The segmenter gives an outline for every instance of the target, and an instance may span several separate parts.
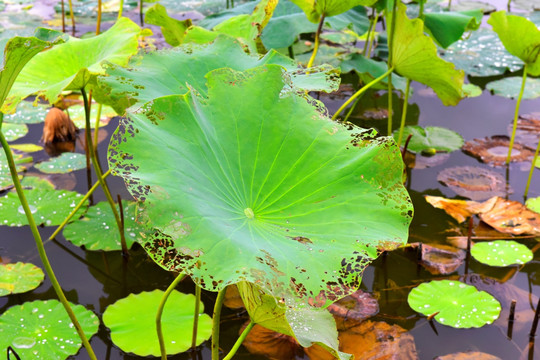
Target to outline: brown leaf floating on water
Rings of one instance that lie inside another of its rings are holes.
[[[376,298],[370,294],[359,290],[354,293],[334,303],[327,308],[333,314],[338,330],[344,330],[357,325],[364,320],[379,313],[379,306]]]
[[[409,247],[416,248],[421,247],[421,259],[420,264],[429,271],[432,275],[446,275],[456,271],[463,262],[466,254],[465,251],[459,249],[451,246],[436,244],[431,245],[420,243],[411,243]]]
[[[256,324],[249,333],[243,343],[250,353],[265,356],[270,359],[281,360],[291,360],[295,359],[297,354],[301,351],[301,347],[293,337],[275,332],[257,324]],[[247,323],[241,328],[240,333],[244,330],[247,325]]]
[[[520,143],[530,147],[534,149],[540,140],[540,113],[536,112],[537,113],[525,114],[520,115],[517,122],[516,135],[515,140]],[[508,134],[512,134],[513,123],[508,124]]]
[[[340,351],[354,355],[356,359],[405,360],[413,360],[418,359],[413,336],[404,329],[397,325],[390,325],[384,322],[375,322],[367,320],[361,323],[361,324],[339,333]],[[304,350],[311,360],[332,360],[335,358],[328,353],[325,349],[318,345],[314,345]]]
[[[443,197],[433,196],[428,196],[424,196],[428,203],[437,208],[444,210],[447,214],[451,216],[460,223],[464,222],[468,218],[472,215],[487,211],[492,208],[496,200],[496,196],[484,202],[448,199]]]
[[[462,352],[445,355],[436,357],[434,360],[501,360],[499,357],[489,354],[481,352],[474,352]]]
[[[485,163],[495,166],[501,166],[505,165],[510,141],[509,137],[505,136],[493,136],[482,139],[475,139],[464,144],[462,148],[464,152],[473,156]],[[534,151],[518,143],[513,144],[511,159],[512,162],[523,162],[530,161],[534,155]]]
[[[493,171],[481,167],[462,166],[445,169],[438,174],[437,180],[449,187],[459,195],[475,200],[484,200],[496,196],[501,196],[505,195],[506,182],[503,176]]]

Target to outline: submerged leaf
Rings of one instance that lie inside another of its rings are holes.
[[[474,139],[465,143],[463,147],[463,151],[479,159],[483,162],[495,166],[502,166],[506,164],[506,161],[510,140],[507,136],[493,136],[482,139]],[[518,143],[514,143],[511,154],[511,162],[523,162],[530,161],[534,155],[534,151]]]
[[[30,291],[38,287],[44,279],[44,273],[40,268],[30,263],[25,263],[19,262],[14,264],[0,264],[0,296],[2,296]]]
[[[35,167],[44,173],[57,173],[61,174],[70,172],[85,168],[86,166],[86,156],[83,154],[66,152],[57,157],[52,158],[49,160],[35,165]]]
[[[481,167],[459,166],[458,167],[446,168],[437,175],[437,180],[449,187],[459,195],[475,200],[484,200],[496,196],[502,196],[506,194],[506,182],[503,176],[498,173],[492,171]]]
[[[471,255],[478,261],[491,266],[506,266],[516,264],[523,264],[533,259],[533,253],[528,247],[514,241],[498,240],[497,241],[481,242],[476,243],[471,249]]]
[[[168,270],[179,269],[191,276],[205,289],[214,291],[241,280],[256,283],[268,294],[291,301],[296,298],[304,304],[326,306],[357,288],[363,268],[383,249],[394,248],[406,242],[408,226],[412,212],[408,196],[401,182],[402,160],[394,141],[384,137],[372,140],[373,132],[334,122],[324,116],[300,93],[284,91],[281,66],[267,65],[241,73],[227,68],[208,73],[208,99],[193,91],[183,96],[169,96],[156,99],[121,123],[112,140],[109,151],[109,163],[114,173],[123,177],[132,195],[144,204],[145,226],[156,228],[147,237],[144,246],[153,259]],[[155,160],[164,159],[175,164],[172,169]]]
[[[406,149],[414,153],[431,152],[451,152],[460,149],[464,142],[462,137],[457,132],[441,127],[428,126],[424,128],[417,125],[410,125],[403,128],[403,138],[405,139],[410,135],[412,136]],[[393,137],[397,139],[399,130],[393,132]]]

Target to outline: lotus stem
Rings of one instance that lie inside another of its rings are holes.
[[[309,61],[308,62],[307,66],[306,66],[308,69],[312,67],[317,53],[318,51],[320,40],[320,35],[322,31],[323,24],[324,24],[325,15],[324,12],[321,16],[317,30],[315,34],[315,42],[313,52]]]
[[[392,11],[392,17],[391,21],[388,25],[388,31],[389,35],[388,40],[388,48],[389,52],[388,57],[388,68],[393,68],[392,64],[393,60],[393,46],[395,30],[396,23],[396,19],[397,1],[399,0],[394,0]],[[393,95],[392,78],[391,73],[390,73],[387,80],[388,88],[388,114],[387,135],[391,137],[393,125],[393,104],[392,93]]]
[[[346,123],[354,110],[356,106],[360,100],[360,98],[357,98],[353,104],[349,109],[345,117],[342,122]]]
[[[535,168],[536,161],[537,161],[540,150],[540,141],[539,141],[533,158],[531,163],[531,167],[529,173],[524,194],[524,198],[527,198],[528,193],[530,185],[532,178],[533,172]]]
[[[367,37],[364,44],[363,55],[366,57],[368,57],[367,53],[368,49],[368,45],[370,40],[370,36],[372,31],[374,27],[375,19],[375,8],[373,8],[372,11],[372,15],[371,15],[368,29],[367,33]]]
[[[243,331],[228,354],[222,359],[224,360],[231,360],[247,336],[254,326],[255,324],[252,320],[248,325]]]
[[[224,298],[225,296],[226,288],[219,291],[216,300],[214,307],[213,315],[212,332],[212,343],[211,347],[212,355],[211,360],[219,360],[219,345],[220,323],[220,316]]]
[[[399,148],[403,137],[403,133],[406,120],[408,105],[411,79],[407,78],[405,95],[403,107],[401,120],[398,138],[397,145]]]
[[[379,82],[388,76],[389,77],[393,70],[393,66],[392,68],[388,69],[384,74],[373,80],[360,89],[354,94],[338,109],[334,115],[333,114],[332,120],[336,120],[336,119],[341,112],[353,101],[375,84]]]
[[[65,15],[64,0],[61,0],[61,10],[62,18],[61,16],[62,22],[62,32],[65,33]]]
[[[68,0],[69,10],[70,12],[70,16],[72,24],[72,36],[75,36],[75,22],[73,9],[72,0]]]
[[[530,334],[529,333],[530,338],[534,338],[536,334],[538,323],[540,315],[540,298],[537,304],[533,321],[531,329]]]
[[[451,11],[451,8],[452,0],[449,0],[448,7],[448,11]]]
[[[140,19],[140,25],[142,26],[144,25],[143,10],[143,0],[140,0],[139,3],[140,11],[139,15]]]
[[[369,58],[371,57],[371,53],[373,42],[374,44],[375,34],[376,28],[374,28],[373,31],[373,36],[370,37],[370,42],[369,40],[367,56]],[[376,13],[374,22],[375,26],[375,27],[378,22],[379,17],[379,13],[377,11]]]
[[[192,350],[195,350],[197,345],[198,322],[199,318],[200,307],[201,293],[201,287],[196,284],[195,291],[195,305],[194,318],[192,336],[192,347],[191,345]]]
[[[91,133],[90,120],[90,109],[87,95],[85,89],[81,87],[81,91],[84,103],[85,111],[85,127],[86,125],[85,134],[86,140],[88,153],[89,153],[97,176],[100,184],[110,205],[118,227],[122,248],[127,248],[126,243],[124,232],[121,225],[121,220],[119,215],[107,184],[103,176],[99,163],[99,161],[93,148]]]
[[[508,0],[507,5],[507,11],[510,12],[511,10],[511,4],[512,0]]]
[[[102,109],[102,105],[100,102],[98,105],[97,115],[95,123],[94,134],[94,144],[96,144],[96,149],[95,147],[96,154],[97,156],[97,145],[99,141],[99,133],[98,135],[100,125],[100,121]]]
[[[288,52],[289,56],[291,59],[295,59],[294,50],[292,45],[291,44],[288,48]]]
[[[229,0],[226,0],[226,9],[229,9],[230,4],[229,6]]]
[[[419,3],[420,5],[419,10],[419,14],[418,18],[422,19],[423,21],[424,17],[424,9],[425,1],[427,0],[420,0]]]
[[[182,279],[184,278],[184,274],[179,274],[175,279],[169,286],[163,295],[158,307],[156,315],[156,329],[160,347],[161,357],[162,360],[166,360],[167,356],[165,344],[163,336],[162,328],[161,319],[165,304],[168,298],[171,293]]]
[[[125,221],[123,205],[122,206],[121,198],[120,194],[117,194],[117,198],[119,209],[120,220],[121,234],[125,234]],[[124,237],[124,241],[121,241],[121,247],[122,251],[123,259],[126,260],[129,258],[129,250],[126,242]]]
[[[120,19],[122,16],[123,10],[124,0],[120,0],[119,9],[118,15],[118,19]]]
[[[517,99],[516,104],[514,116],[512,132],[509,147],[506,163],[507,165],[511,162],[511,157],[517,126],[517,122],[519,114],[520,105],[524,91],[527,77],[527,65],[526,63],[523,69],[523,75],[521,87],[519,95]]]
[[[0,142],[4,150],[14,185],[18,196],[27,218],[30,228],[35,240],[37,249],[47,275],[60,301],[64,307],[80,338],[89,355],[90,359],[97,360],[96,356],[73,311],[65,296],[52,268],[47,256],[40,233],[35,222],[31,211],[18,177],[17,172],[11,151],[3,133],[0,130]],[[0,115],[3,121],[3,113]]]
[[[96,25],[96,35],[98,35],[100,34],[100,30],[102,14],[102,0],[98,0],[98,9]]]

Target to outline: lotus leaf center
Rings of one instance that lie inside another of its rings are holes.
[[[254,218],[254,213],[252,209],[251,208],[248,208],[244,209],[244,214],[245,214],[247,218],[252,219]]]

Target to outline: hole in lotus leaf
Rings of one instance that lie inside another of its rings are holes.
[[[438,356],[433,359],[435,360],[501,360],[499,357],[486,353],[474,351],[469,351],[467,352],[462,352],[454,353],[442,356]]]
[[[335,302],[328,307],[328,309],[334,316],[338,330],[343,330],[357,325],[364,320],[375,315],[379,312],[379,306],[376,298],[370,294],[359,290],[352,294]]]
[[[133,353],[140,356],[160,356],[160,347],[155,328],[155,311],[148,310],[157,308],[165,292],[158,290],[150,292],[143,292],[139,294],[131,294],[127,297],[119,300],[107,308],[103,315],[103,322],[111,330],[111,338],[115,345],[124,351]],[[163,310],[162,325],[167,354],[174,354],[186,351],[191,345],[191,338],[193,327],[193,311],[195,304],[195,297],[191,294],[183,294],[175,290],[170,295]],[[211,318],[204,313],[203,303],[201,303],[198,323],[197,344],[201,344],[211,336]]]
[[[70,172],[85,168],[86,166],[86,156],[80,153],[64,152],[60,156],[52,158],[49,160],[35,165],[35,167],[44,173],[56,173],[61,174]]]
[[[413,243],[409,245],[414,249],[415,248],[421,252],[420,254],[421,258],[420,264],[429,271],[433,275],[445,274],[450,274],[459,268],[465,258],[466,253],[462,250],[450,246],[435,244],[431,245],[420,243]]]
[[[441,324],[457,328],[462,328],[481,327],[486,324],[490,324],[499,317],[501,309],[500,303],[491,295],[486,292],[477,290],[474,286],[468,285],[458,281],[448,280],[440,280],[420,284],[409,293],[408,300],[409,306],[414,310],[428,316],[436,314],[434,318]]]
[[[506,161],[510,140],[507,136],[494,136],[481,139],[476,139],[466,142],[463,147],[463,151],[479,159],[483,162],[495,166],[504,166]],[[530,149],[518,143],[514,143],[511,154],[511,162],[519,162],[530,161],[534,155],[534,152]]]
[[[523,144],[531,148],[535,148],[540,140],[540,113],[532,113],[530,114],[525,114],[519,115],[516,128],[515,141],[519,143]],[[513,127],[513,123],[510,123],[507,128],[509,136],[512,132]]]
[[[243,344],[251,354],[264,356],[270,359],[283,360],[294,360],[302,353],[302,348],[294,338],[294,337],[276,332],[268,329],[260,325],[256,324],[248,334],[242,345]],[[247,325],[247,323],[241,327],[240,332],[244,330]]]
[[[29,263],[18,262],[14,264],[0,264],[0,296],[4,296],[10,294],[27,292],[36,288],[40,285],[44,278],[44,272],[38,267]]]
[[[498,241],[493,241],[477,243],[471,248],[471,255],[478,261],[491,266],[506,266],[516,264],[523,264],[533,259],[533,252],[526,246],[514,241],[496,240]]]
[[[62,304],[56,300],[38,301],[28,302],[10,308],[0,316],[0,348],[5,349],[9,346],[15,348],[21,359],[66,359],[70,356],[76,354],[81,346],[81,341]],[[97,331],[99,326],[99,319],[93,312],[80,305],[70,304],[85,334],[89,340]]]
[[[490,170],[484,168],[467,166],[455,167],[445,169],[438,174],[437,180],[449,187],[459,195],[475,200],[484,200],[494,196],[503,196],[506,192],[505,186],[506,182],[503,176]]]

